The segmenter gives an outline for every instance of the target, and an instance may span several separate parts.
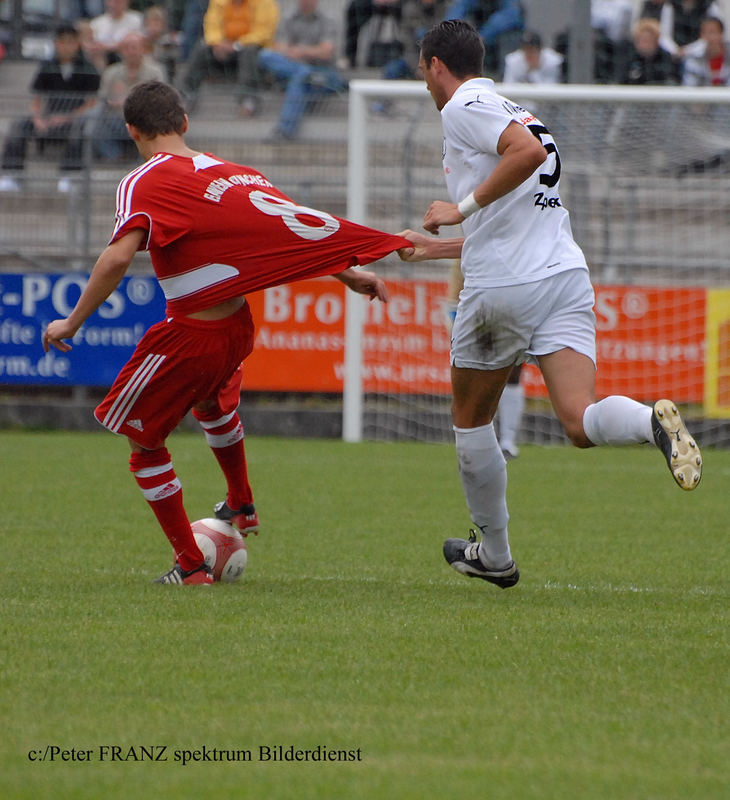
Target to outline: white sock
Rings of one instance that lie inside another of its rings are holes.
[[[482,541],[479,550],[480,557],[486,566],[500,568],[510,563],[511,559],[507,528],[509,517],[506,502],[507,473],[506,466],[492,423],[480,427],[467,429],[454,427],[460,477],[471,518],[482,532]]]
[[[516,444],[517,435],[519,431],[524,407],[524,390],[521,384],[507,384],[500,399],[498,410],[499,428],[499,441],[502,449],[513,450]]]
[[[618,395],[608,397],[587,407],[583,417],[583,427],[588,439],[596,445],[622,445],[649,442],[653,441],[652,426],[652,408],[627,397]]]

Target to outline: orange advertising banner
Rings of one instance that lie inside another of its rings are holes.
[[[249,390],[317,392],[342,392],[342,364],[344,351],[345,286],[334,279],[304,281],[271,288],[247,296],[256,328],[256,338],[253,352],[244,363],[244,388]]]
[[[276,287],[248,296],[257,331],[255,349],[244,364],[244,388],[249,390],[341,393],[343,389],[345,313],[345,286],[338,281],[325,278]],[[445,324],[444,303],[447,291],[445,282],[404,281],[387,281],[391,299],[386,305],[374,300],[367,304],[363,343],[364,352],[363,377],[365,391],[450,395],[449,354],[449,334]]]
[[[641,401],[654,400],[667,394],[678,403],[702,403],[704,394],[706,347],[706,290],[697,288],[674,288],[607,285],[594,287],[596,298],[594,309],[596,316],[597,356],[596,394],[598,398],[613,394],[627,395]],[[523,372],[522,378],[528,396],[548,396],[538,368],[529,366]]]
[[[702,403],[705,389],[706,289],[623,286],[597,286],[596,290],[597,352],[597,395],[624,394],[646,401],[667,394],[678,402]],[[342,391],[344,348],[345,286],[333,279],[317,279],[273,288],[248,296],[257,329],[256,347],[245,363],[244,386],[247,390],[338,393]],[[368,302],[364,338],[363,382],[366,392],[449,395],[449,336],[445,323],[446,281],[387,281],[392,300],[387,304]],[[546,396],[546,391],[538,369],[527,366],[522,377],[528,396]]]

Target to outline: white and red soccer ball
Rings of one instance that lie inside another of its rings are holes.
[[[191,525],[196,542],[204,555],[205,561],[212,570],[215,581],[230,582],[238,580],[244,572],[247,562],[247,551],[245,540],[241,534],[227,522],[216,519],[209,518],[196,521]]]

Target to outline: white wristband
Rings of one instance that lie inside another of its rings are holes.
[[[465,218],[470,216],[482,208],[475,199],[474,192],[472,192],[460,201],[457,207],[460,214]]]

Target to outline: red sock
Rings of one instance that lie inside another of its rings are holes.
[[[244,431],[237,411],[220,417],[220,412],[205,413],[193,410],[193,414],[203,428],[207,442],[211,448],[224,475],[227,485],[227,505],[234,510],[253,503],[252,491],[248,478],[244,444]]]
[[[155,450],[145,450],[141,452],[133,452],[130,457],[130,470],[174,550],[176,560],[184,570],[196,569],[203,562],[204,556],[196,544],[183,503],[182,487],[176,475],[167,449],[163,447]]]

